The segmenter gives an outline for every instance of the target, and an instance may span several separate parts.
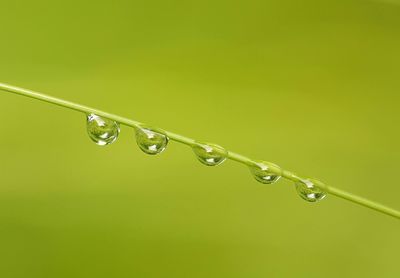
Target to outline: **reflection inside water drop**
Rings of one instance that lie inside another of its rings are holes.
[[[145,127],[139,127],[137,128],[136,129],[136,140],[137,144],[142,151],[146,153],[151,155],[155,155],[160,153],[164,151],[167,146],[169,139],[164,133],[162,130],[156,130],[151,128]]]
[[[269,162],[263,161],[259,161],[250,166],[250,170],[255,179],[260,182],[266,184],[272,184],[278,181],[281,177],[281,173],[282,171],[280,167],[275,164]]]
[[[309,202],[316,202],[321,200],[326,197],[326,193],[319,188],[315,186],[316,180],[310,179],[304,179],[306,180],[299,181],[295,183],[295,185],[297,192],[301,198]]]
[[[117,122],[107,119],[101,117],[94,114],[88,114],[87,117],[87,131],[90,138],[93,141],[97,144],[102,146],[111,144],[117,139],[120,131],[119,125]]]
[[[222,163],[227,159],[228,153],[224,148],[220,146],[215,144],[205,143],[196,143],[192,148],[199,161],[205,165],[210,166],[216,166]]]

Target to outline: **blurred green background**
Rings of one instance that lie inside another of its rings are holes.
[[[400,159],[399,105],[400,101],[400,1],[252,1],[37,1],[2,1],[0,23],[0,81],[39,91],[125,116],[200,140],[214,142],[253,158],[271,161],[300,174],[314,176],[332,185],[400,209],[400,190],[397,176]],[[187,147],[171,142],[166,152],[156,157],[145,156],[136,145],[132,129],[123,127],[118,142],[106,147],[98,147],[88,139],[82,114],[0,91],[0,110],[2,133],[0,137],[0,276],[5,278],[24,277],[362,277],[399,277],[400,224],[397,220],[332,196],[317,204],[306,203],[297,196],[291,183],[284,181],[272,186],[257,183],[244,166],[229,161],[217,168],[202,166]]]

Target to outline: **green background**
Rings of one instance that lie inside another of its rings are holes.
[[[327,183],[400,209],[400,191],[398,177],[400,158],[399,106],[400,100],[400,1],[243,1],[0,1],[0,81],[39,91],[131,118],[200,140],[213,142],[250,157],[274,162],[286,169],[319,178]],[[283,180],[271,186],[256,183],[245,166],[229,161],[215,169],[201,165],[187,147],[171,142],[167,150],[158,157],[147,156],[136,147],[133,130],[124,126],[116,143],[106,147],[98,147],[88,139],[82,114],[0,91],[1,134],[0,139],[0,276],[5,278],[24,277],[352,277],[399,277],[400,226],[398,220],[332,196],[317,204],[306,203],[297,196],[292,183]]]

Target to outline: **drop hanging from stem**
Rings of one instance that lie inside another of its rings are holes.
[[[92,113],[92,114],[87,115],[87,131],[90,138],[93,141],[97,144],[102,146],[112,144],[118,137],[120,132],[120,128],[118,123],[114,121],[100,117]]]

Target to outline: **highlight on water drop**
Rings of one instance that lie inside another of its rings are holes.
[[[263,161],[257,161],[259,162],[254,162],[253,165],[249,166],[251,172],[254,178],[258,181],[264,184],[272,184],[278,181],[281,177],[282,169],[278,166],[275,164],[269,162]]]
[[[106,119],[94,114],[87,114],[87,131],[89,136],[92,141],[101,146],[108,145],[114,142],[118,137],[120,132],[120,128],[118,123],[112,120]]]
[[[314,179],[305,179],[295,183],[296,190],[299,196],[303,199],[309,202],[317,202],[325,198],[326,197],[326,193],[315,185],[319,182],[318,181]]]
[[[210,166],[216,166],[221,164],[222,163],[227,159],[228,153],[224,148],[218,145],[209,143],[198,143],[196,142],[192,147],[193,151],[200,162],[205,165]]]
[[[136,140],[137,144],[141,150],[147,154],[154,155],[158,154],[162,152],[166,149],[169,139],[162,130],[148,127],[144,126],[136,127],[135,134],[136,132]]]

